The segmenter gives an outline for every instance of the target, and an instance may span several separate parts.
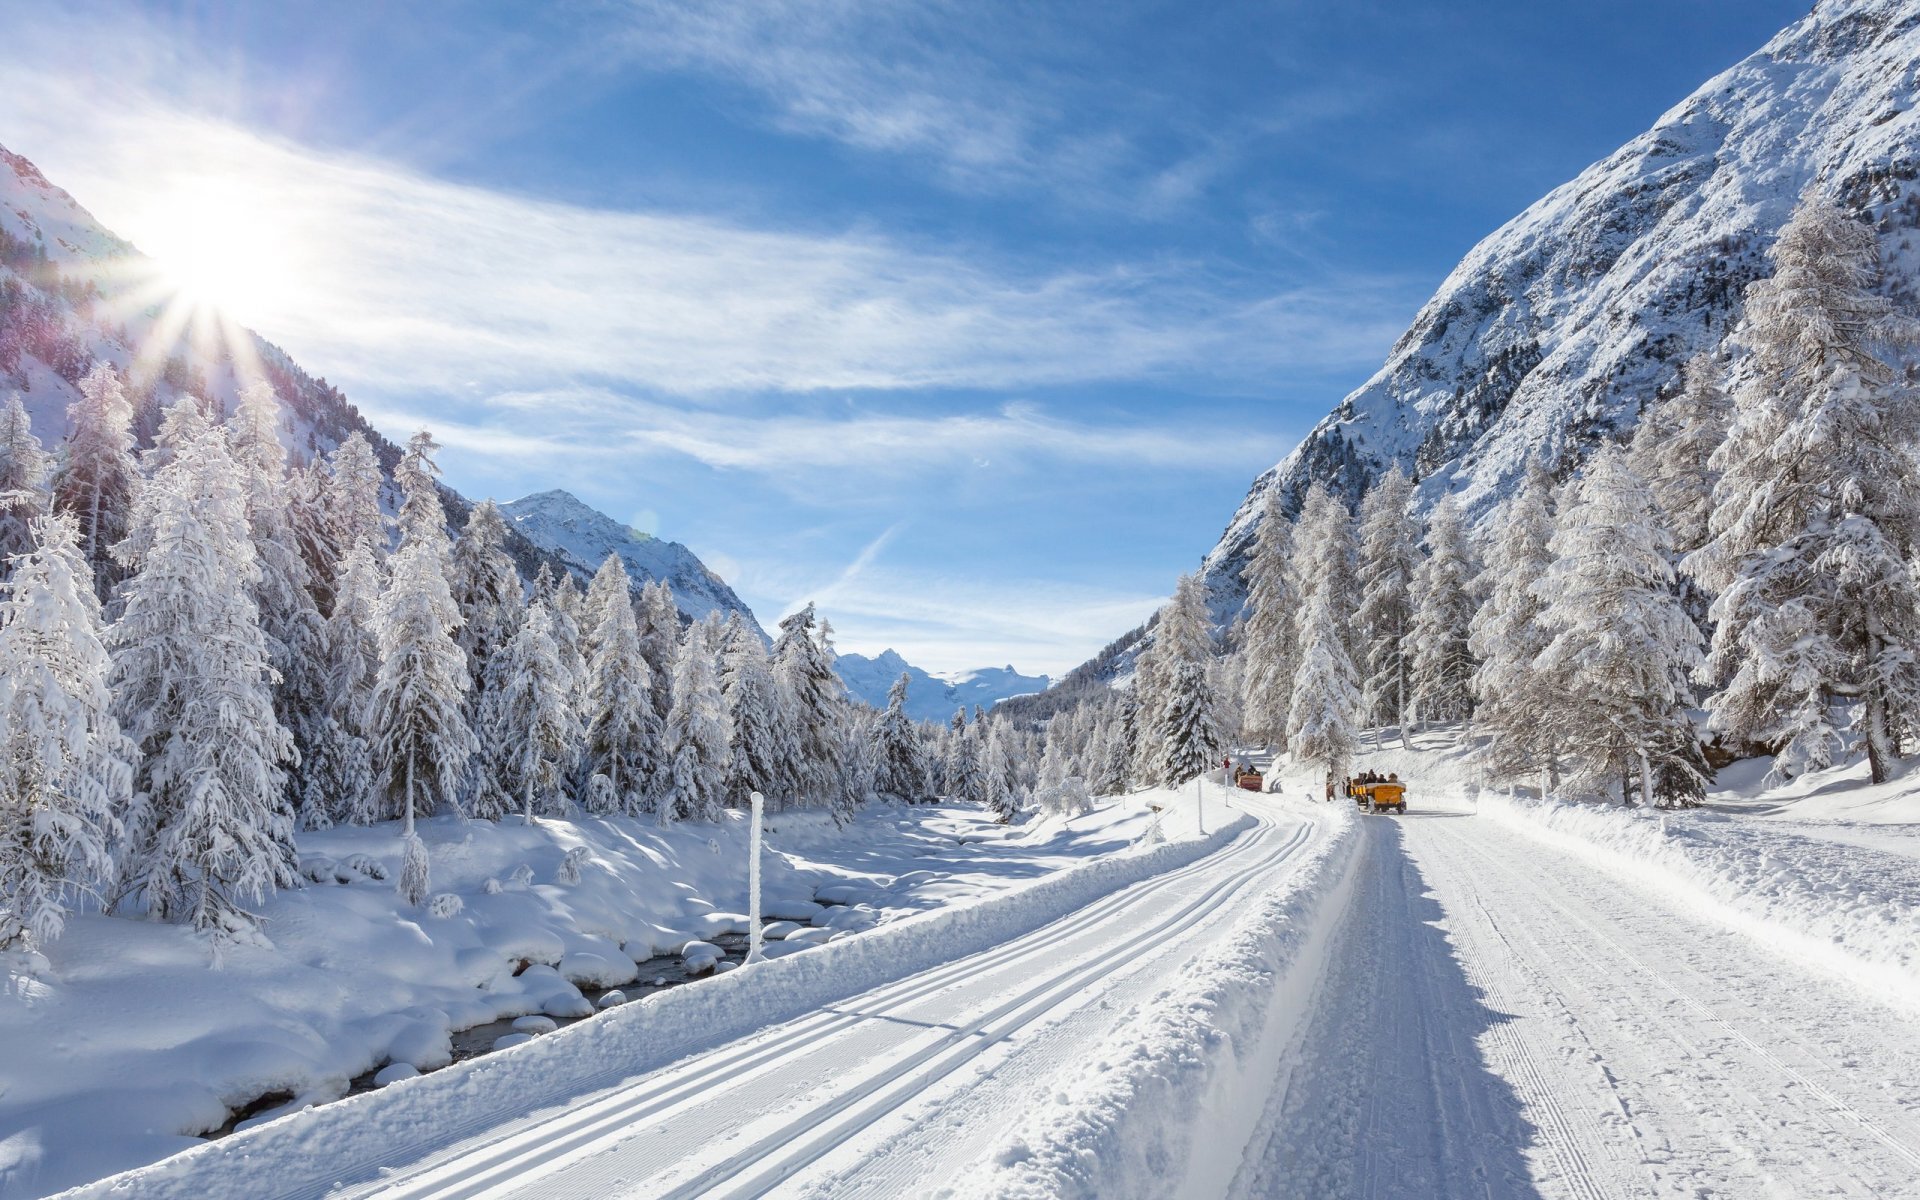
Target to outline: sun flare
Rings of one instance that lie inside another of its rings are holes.
[[[136,240],[180,298],[197,307],[212,307],[248,325],[258,325],[286,300],[289,277],[286,231],[277,223],[271,210],[241,188],[211,180],[157,195],[141,222]]]

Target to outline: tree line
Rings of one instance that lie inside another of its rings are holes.
[[[230,416],[189,393],[168,408],[148,448],[137,449],[132,407],[117,371],[99,364],[82,377],[58,457],[42,449],[17,394],[0,413],[0,947],[46,945],[76,904],[186,924],[219,936],[244,935],[255,923],[247,907],[299,882],[296,831],[397,821],[404,848],[397,887],[411,905],[428,898],[431,870],[414,821],[437,813],[491,820],[569,815],[711,821],[760,790],[774,809],[820,809],[840,820],[879,796],[914,802],[945,794],[1014,814],[1036,788],[1033,737],[978,713],[935,727],[906,717],[904,675],[882,713],[850,701],[834,670],[830,629],[810,605],[782,620],[772,646],[739,614],[684,623],[665,582],[635,586],[613,554],[584,589],[545,568],[526,586],[505,549],[508,525],[491,500],[475,506],[456,538],[447,527],[430,433],[413,436],[388,483],[371,445],[356,431],[316,462],[291,463],[279,437],[283,411],[270,384],[248,386]]]
[[[1564,479],[1536,457],[1512,494],[1473,525],[1459,496],[1442,492],[1421,520],[1414,481],[1396,465],[1371,485],[1355,511],[1323,484],[1312,485],[1290,515],[1278,488],[1269,491],[1244,579],[1248,596],[1241,618],[1210,645],[1200,579],[1185,579],[1136,665],[1131,707],[1150,716],[1151,773],[1164,783],[1217,762],[1225,730],[1281,747],[1332,776],[1345,775],[1369,730],[1464,722],[1491,780],[1537,782],[1543,793],[1616,794],[1623,803],[1696,805],[1712,776],[1702,736],[1728,753],[1771,753],[1776,780],[1826,766],[1858,746],[1879,783],[1920,729],[1920,476],[1920,391],[1889,353],[1916,343],[1916,323],[1878,292],[1882,268],[1874,232],[1821,197],[1808,196],[1772,248],[1773,274],[1748,287],[1743,318],[1725,344],[1686,363],[1676,390],[1648,406],[1630,439],[1602,445]]]

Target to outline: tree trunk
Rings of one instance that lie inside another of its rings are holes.
[[[1877,784],[1886,782],[1890,774],[1891,762],[1895,756],[1890,732],[1886,700],[1882,690],[1876,686],[1867,689],[1865,697],[1866,739],[1871,782]]]
[[[1640,781],[1641,801],[1643,806],[1651,807],[1653,803],[1652,786],[1652,780],[1648,754],[1642,746],[1637,750],[1640,769]]]

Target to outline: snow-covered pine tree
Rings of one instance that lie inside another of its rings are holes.
[[[1100,726],[1100,731],[1090,750],[1093,765],[1088,781],[1092,793],[1100,796],[1125,794],[1131,785],[1131,740],[1125,708],[1131,701],[1130,694],[1122,692],[1107,706],[1107,713]]]
[[[1291,690],[1292,704],[1288,714],[1287,745],[1296,762],[1328,762],[1329,743],[1320,731],[1347,728],[1357,731],[1365,717],[1361,709],[1348,707],[1347,694],[1360,695],[1360,675],[1354,655],[1358,639],[1352,631],[1352,615],[1359,599],[1353,585],[1356,550],[1353,519],[1344,502],[1318,482],[1308,490],[1296,528],[1292,576],[1294,592],[1302,606],[1296,617],[1297,659]],[[1323,637],[1330,628],[1344,654],[1335,655],[1323,644],[1318,661],[1308,662],[1315,637]],[[1314,731],[1318,740],[1306,751],[1291,742],[1295,730]],[[1316,602],[1324,597],[1325,619],[1315,618]],[[1314,690],[1300,691],[1304,681],[1312,681]]]
[[[202,398],[189,394],[183,394],[167,407],[154,434],[153,444],[139,453],[138,460],[141,471],[149,478],[156,476],[174,461],[183,449],[214,425],[209,406]],[[140,502],[140,487],[134,488],[136,508]],[[129,514],[129,530],[134,523],[134,516]]]
[[[1651,803],[1661,776],[1675,788],[1664,799],[1693,804],[1704,791],[1703,760],[1687,709],[1692,700],[1689,676],[1701,661],[1700,635],[1675,595],[1667,537],[1649,487],[1632,472],[1619,448],[1606,447],[1589,459],[1584,476],[1559,515],[1551,545],[1554,562],[1533,588],[1546,607],[1539,621],[1553,635],[1534,668],[1548,685],[1539,695],[1552,701],[1534,712],[1575,764],[1568,783],[1575,791],[1602,792],[1619,780],[1623,805],[1633,803],[1626,780],[1637,775],[1643,800]]]
[[[501,813],[493,810],[495,796],[504,797],[530,823],[539,815],[564,815],[568,806],[567,792],[582,735],[574,699],[575,681],[567,674],[554,639],[552,617],[544,603],[535,601],[517,630],[490,660],[488,685],[481,704],[484,753],[489,765],[490,785],[474,791],[475,815],[497,820]]]
[[[1212,642],[1205,581],[1198,574],[1188,574],[1179,581],[1173,601],[1163,609],[1157,632],[1165,671],[1162,709],[1158,716],[1160,748],[1157,777],[1164,786],[1179,786],[1219,763],[1226,743],[1215,717],[1216,702],[1208,676]]]
[[[1877,236],[1824,199],[1809,195],[1783,229],[1772,253],[1776,273],[1747,290],[1745,323],[1738,336],[1751,355],[1735,390],[1733,426],[1711,463],[1719,470],[1708,544],[1689,558],[1689,570],[1716,599],[1710,611],[1716,629],[1702,679],[1726,682],[1708,701],[1712,729],[1738,739],[1778,744],[1775,775],[1790,776],[1828,764],[1842,739],[1833,708],[1836,701],[1857,702],[1872,780],[1889,779],[1902,740],[1920,725],[1920,594],[1912,566],[1920,546],[1919,390],[1875,352],[1913,339],[1913,324],[1873,289],[1881,272]]]
[[[842,749],[839,758],[839,767],[847,800],[845,811],[850,813],[856,805],[872,803],[877,800],[878,760],[876,756],[877,742],[875,728],[878,717],[870,708],[848,704],[842,706],[838,729]]]
[[[1040,788],[1049,788],[1059,783],[1070,773],[1069,752],[1066,747],[1070,737],[1068,726],[1068,714],[1061,713],[1048,722],[1036,783]]]
[[[1289,561],[1291,586],[1295,602],[1296,644],[1304,651],[1304,633],[1312,598],[1322,589],[1331,589],[1330,603],[1348,649],[1357,666],[1362,649],[1352,618],[1359,602],[1356,541],[1353,515],[1346,503],[1323,484],[1316,483],[1307,490],[1294,531],[1293,553]]]
[[[326,499],[328,519],[335,544],[344,552],[357,543],[366,542],[377,562],[385,559],[388,548],[387,523],[381,508],[381,492],[384,480],[378,459],[362,434],[354,430],[329,454]]]
[[[371,546],[363,538],[342,557],[335,580],[333,610],[325,627],[326,719],[318,731],[313,758],[300,772],[301,816],[311,828],[323,822],[368,826],[380,818],[367,720],[369,706],[381,666],[378,606],[386,584]]]
[[[453,637],[461,619],[448,585],[451,552],[436,486],[432,437],[424,431],[413,436],[395,474],[403,496],[400,513],[401,545],[389,563],[389,582],[380,604],[381,667],[368,708],[368,726],[381,793],[388,811],[403,816],[408,859],[424,868],[425,854],[414,831],[414,818],[442,808],[457,809],[460,785],[477,744],[466,716],[464,700],[470,681],[465,654]],[[416,905],[424,899],[427,883],[423,873],[402,871],[401,894]]]
[[[683,819],[717,821],[721,816],[730,761],[730,732],[727,713],[715,665],[715,649],[709,643],[710,627],[698,621],[689,627],[676,659],[672,690],[673,706],[666,725],[667,785],[659,810],[663,823]]]
[[[845,797],[838,794],[840,781],[837,766],[839,708],[843,701],[844,687],[834,669],[831,647],[816,628],[814,606],[810,604],[781,621],[773,653],[776,675],[789,705],[794,755],[786,775],[794,781],[800,803],[832,809],[838,815],[844,812]]]
[[[1555,737],[1539,717],[1552,700],[1551,685],[1536,669],[1536,661],[1552,637],[1540,620],[1547,601],[1534,588],[1554,563],[1550,545],[1555,529],[1552,508],[1555,484],[1544,464],[1536,458],[1529,465],[1520,487],[1494,517],[1486,546],[1482,588],[1487,598],[1476,611],[1470,627],[1470,649],[1478,662],[1473,681],[1475,730],[1485,738],[1482,761],[1494,778],[1511,780],[1544,772],[1543,793],[1555,774]]]
[[[79,383],[80,397],[67,408],[70,431],[53,484],[55,506],[75,516],[82,553],[92,572],[96,596],[105,604],[123,575],[110,549],[126,536],[140,471],[134,457],[133,411],[117,371],[109,364],[97,363]]]
[[[325,474],[319,468],[310,465],[291,467],[287,473],[288,523],[300,553],[308,568],[308,577],[317,610],[324,616],[332,611],[333,586],[345,548],[336,541],[327,507]]]
[[[1169,652],[1158,630],[1166,615],[1164,606],[1148,623],[1153,639],[1136,652],[1131,692],[1136,704],[1132,751],[1135,775],[1150,784],[1161,782],[1165,746],[1163,716],[1165,712],[1170,671]]]
[[[1714,487],[1720,475],[1711,458],[1726,439],[1732,404],[1722,384],[1723,367],[1712,354],[1703,352],[1684,365],[1680,390],[1650,406],[1641,417],[1631,441],[1628,464],[1648,485],[1670,532],[1674,553],[1684,557],[1709,541]]]
[[[135,523],[115,551],[129,575],[121,590],[122,615],[109,632],[118,718],[140,750],[121,903],[221,936],[246,932],[253,922],[242,906],[298,882],[284,768],[293,756],[292,738],[275,717],[268,643],[253,599],[261,573],[248,523],[247,473],[231,458],[224,430],[201,422],[192,436],[169,447],[169,462],[141,488]],[[197,428],[184,420],[175,429]]]
[[[1723,368],[1713,355],[1702,352],[1684,366],[1679,391],[1653,404],[1643,413],[1633,435],[1628,464],[1648,484],[1672,536],[1672,555],[1677,563],[1709,541],[1714,487],[1720,475],[1711,458],[1726,437],[1732,405],[1722,385]],[[1676,574],[1676,586],[1692,620],[1707,632],[1710,598],[1688,575]]]
[[[1420,563],[1418,523],[1410,511],[1413,494],[1412,482],[1396,463],[1365,495],[1359,514],[1359,605],[1354,618],[1358,628],[1366,719],[1376,725],[1397,725],[1404,745],[1407,718],[1412,696],[1412,674],[1409,642],[1413,619],[1412,581]]]
[[[1474,587],[1478,574],[1463,507],[1451,494],[1442,497],[1430,514],[1426,540],[1428,553],[1415,573],[1413,622],[1411,632],[1414,712],[1421,723],[1461,721],[1473,715],[1472,683],[1476,665],[1469,641],[1476,602]]]
[[[531,587],[531,599],[545,602],[553,625],[553,635],[562,663],[579,682],[581,691],[576,700],[585,710],[585,689],[588,677],[588,662],[584,648],[585,638],[579,625],[586,615],[585,601],[569,574],[563,573],[557,580],[546,564],[542,563],[537,571]]]
[[[584,691],[585,750],[582,770],[588,780],[588,807],[598,815],[654,812],[661,781],[664,726],[653,707],[651,674],[640,647],[640,639],[624,567],[611,554],[601,573],[615,572],[612,586],[590,590],[587,616],[596,633]],[[604,785],[593,784],[595,776],[605,779]]]
[[[1021,798],[1015,788],[1012,778],[1014,768],[1007,745],[1007,731],[1005,721],[989,721],[982,763],[982,779],[985,805],[995,814],[1001,823],[1007,823],[1017,816],[1021,807]]]
[[[758,633],[735,613],[728,620],[722,668],[722,688],[731,734],[729,769],[726,790],[727,804],[745,808],[753,791],[759,790],[771,808],[791,806],[794,785],[785,773],[795,758],[784,691],[777,684],[766,649]]]
[[[630,619],[633,600],[630,578],[618,554],[610,552],[595,573],[585,593],[580,622],[581,653],[591,661],[599,647],[600,625],[609,613],[613,603],[628,606]],[[634,619],[637,634],[637,619]]]
[[[465,527],[453,550],[450,588],[462,619],[456,639],[467,655],[476,707],[491,677],[487,667],[493,657],[512,638],[523,621],[525,609],[519,577],[510,556],[505,552],[506,526],[499,508],[489,499],[473,507]]]
[[[1359,742],[1363,705],[1358,679],[1336,612],[1338,597],[1334,589],[1315,589],[1303,622],[1300,664],[1296,672],[1288,738],[1289,750],[1295,763],[1315,765],[1331,777],[1345,776]]]
[[[957,709],[949,725],[949,734],[942,774],[945,793],[952,801],[975,802],[981,799],[981,792],[978,757],[978,740],[967,720],[964,707]]]
[[[259,382],[246,387],[226,428],[234,462],[242,473],[248,524],[259,572],[252,591],[276,683],[272,692],[278,722],[293,736],[295,769],[312,755],[316,741],[326,736],[327,687],[324,622],[314,601],[315,585],[291,522],[286,453],[278,435],[282,415],[271,385]],[[298,770],[289,773],[287,807],[291,812],[298,800]]]
[[[0,580],[7,578],[11,557],[28,553],[35,546],[35,525],[48,508],[47,476],[52,462],[31,430],[31,423],[17,392],[0,411]]]
[[[921,742],[911,719],[905,712],[910,676],[904,671],[890,689],[887,708],[874,727],[876,772],[875,791],[908,803],[916,803],[930,796],[927,764],[923,756]]]
[[[114,717],[108,683],[111,668],[91,569],[82,555],[72,514],[44,515],[33,529],[38,545],[15,560],[11,578],[0,586],[0,950],[43,947],[61,933],[67,913],[78,896],[103,894],[114,872],[112,847],[120,832],[119,815],[131,801],[133,747]]]
[[[1284,742],[1291,702],[1291,683],[1297,664],[1297,600],[1292,584],[1293,523],[1286,517],[1278,488],[1269,488],[1246,576],[1248,595],[1243,637],[1245,722],[1250,733],[1275,746]]]
[[[637,613],[643,654],[653,674],[655,708],[663,723],[671,712],[672,684],[678,648],[682,637],[678,610],[669,585],[664,581],[656,581],[643,588]]]

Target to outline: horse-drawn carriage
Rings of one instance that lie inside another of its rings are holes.
[[[1369,812],[1391,812],[1403,814],[1406,810],[1405,786],[1396,775],[1381,776],[1376,773],[1364,773],[1346,780],[1347,794],[1361,810]]]

